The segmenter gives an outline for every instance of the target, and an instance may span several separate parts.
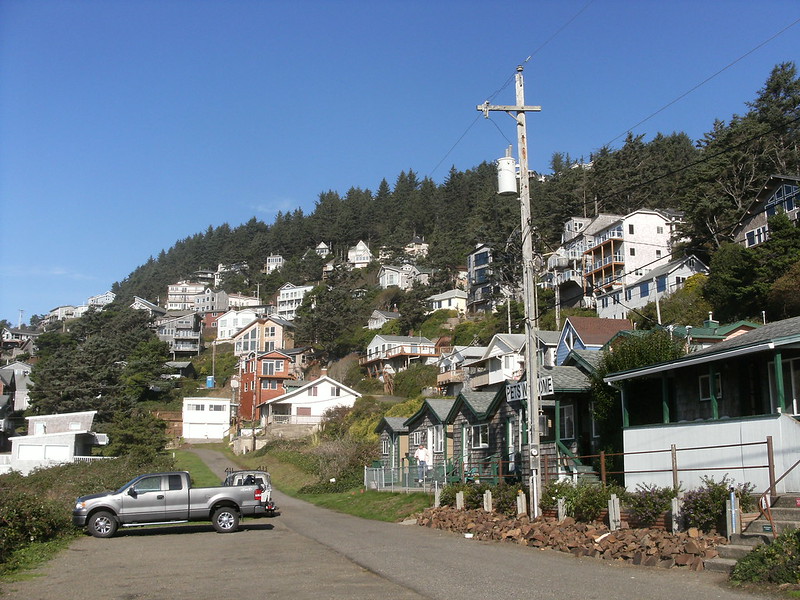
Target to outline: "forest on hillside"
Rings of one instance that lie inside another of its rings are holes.
[[[331,190],[320,193],[313,211],[306,215],[301,209],[278,214],[271,225],[254,218],[239,227],[223,224],[179,241],[146,262],[112,288],[123,303],[137,295],[153,301],[164,296],[168,284],[190,276],[198,269],[215,269],[218,263],[248,263],[249,271],[231,275],[222,287],[230,292],[254,293],[258,287],[262,299],[271,296],[286,280],[296,284],[320,280],[322,259],[304,256],[322,240],[332,246],[334,256],[346,256],[347,248],[364,239],[374,252],[383,246],[397,251],[415,235],[424,237],[431,249],[423,265],[437,269],[444,279],[465,263],[466,256],[478,242],[508,251],[505,260],[515,261],[515,237],[519,230],[519,200],[496,194],[496,169],[492,163],[484,163],[463,172],[453,168],[441,185],[410,170],[399,173],[392,186],[385,178],[375,191],[353,187],[344,194]],[[681,233],[689,240],[684,249],[708,261],[730,241],[731,231],[770,174],[800,175],[800,81],[794,62],[776,65],[743,114],[713,122],[701,140],[691,140],[684,132],[658,133],[651,140],[630,133],[620,148],[603,147],[581,162],[564,153],[553,154],[550,174],[531,181],[532,209],[537,251],[544,254],[558,247],[563,224],[570,216],[593,216],[599,213],[625,214],[644,207],[683,211],[686,225]],[[281,271],[266,276],[260,271],[269,254],[281,254],[287,262]]]

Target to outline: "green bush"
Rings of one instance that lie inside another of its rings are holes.
[[[685,527],[695,527],[706,532],[713,530],[723,531],[725,522],[725,509],[731,490],[735,492],[743,509],[752,502],[752,493],[754,486],[748,483],[735,485],[733,480],[726,475],[717,483],[712,477],[706,476],[701,478],[702,483],[701,487],[687,492],[683,498],[681,512]]]
[[[71,522],[71,512],[76,498],[83,495],[117,489],[134,477],[142,473],[173,470],[174,464],[170,457],[160,456],[150,461],[142,462],[141,457],[129,456],[84,463],[72,463],[34,470],[26,477],[16,472],[0,475],[0,565],[7,563],[12,552],[35,542],[47,541],[77,533]]]
[[[676,496],[675,490],[671,487],[660,488],[654,485],[649,485],[639,484],[634,492],[626,493],[623,500],[626,507],[634,518],[638,521],[640,525],[647,527],[652,526],[661,515],[670,509],[672,499]]]
[[[621,500],[625,494],[624,488],[614,485],[605,485],[597,483],[582,482],[575,485],[567,481],[555,481],[547,484],[543,490],[540,506],[545,509],[555,509],[559,498],[565,498],[565,509],[568,516],[573,516],[577,521],[588,522],[596,520],[604,509],[608,509],[608,502],[612,494],[616,494]]]
[[[789,530],[779,535],[771,544],[758,546],[747,555],[738,561],[731,575],[731,579],[738,582],[760,582],[778,584],[800,584],[800,530]]]

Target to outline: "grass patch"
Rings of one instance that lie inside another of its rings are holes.
[[[206,464],[195,453],[185,450],[175,450],[173,454],[175,458],[176,469],[190,472],[193,487],[212,487],[221,485],[220,478],[210,470]]]
[[[0,564],[0,582],[24,581],[41,575],[30,571],[51,559],[59,552],[69,546],[71,542],[82,534],[76,531],[73,533],[64,535],[56,539],[43,542],[35,542],[14,551],[7,561]]]
[[[367,491],[357,488],[343,493],[311,494],[299,494],[298,489],[318,482],[318,476],[307,469],[308,461],[292,450],[280,449],[265,452],[261,451],[236,456],[227,448],[226,455],[244,468],[257,468],[265,465],[271,476],[273,486],[283,493],[310,503],[344,513],[364,518],[389,522],[397,522],[432,505],[433,501],[430,495],[418,492],[408,494],[387,492]]]
[[[389,522],[398,522],[431,506],[432,498],[427,494],[419,492],[409,493],[386,492],[356,490],[343,493],[311,495],[298,495],[299,498],[320,506],[355,516],[368,519]]]

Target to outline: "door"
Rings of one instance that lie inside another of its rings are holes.
[[[151,522],[166,521],[166,496],[163,487],[163,475],[153,475],[144,477],[138,480],[123,493],[122,500],[122,508],[120,512],[122,523]]]

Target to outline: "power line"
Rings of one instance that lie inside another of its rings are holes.
[[[523,65],[527,63],[565,29],[592,4],[594,0],[588,0],[588,2],[572,17],[528,56],[523,62]],[[467,127],[445,154],[429,172],[426,176],[430,178],[458,145],[472,128],[481,116],[479,114]],[[505,80],[503,84],[488,97],[489,102],[492,100],[514,80],[515,74],[514,73]]]
[[[800,23],[800,18],[788,25],[747,52],[728,64],[685,92],[663,106],[628,129],[624,132],[611,139],[611,140],[604,145],[608,146],[613,142],[630,132],[684,98],[704,85],[734,65],[765,45],[785,32],[792,27]]]

